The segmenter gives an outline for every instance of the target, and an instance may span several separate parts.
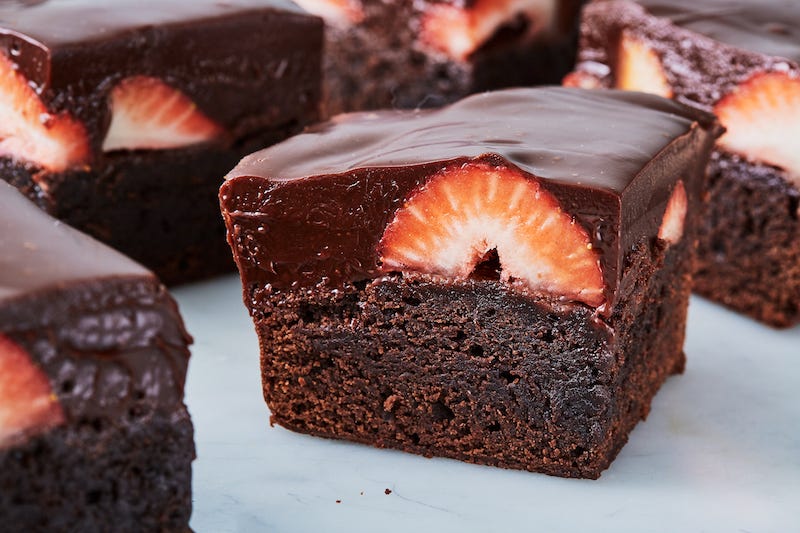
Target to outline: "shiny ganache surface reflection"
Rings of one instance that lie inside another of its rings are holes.
[[[711,119],[679,104],[646,94],[615,91],[588,92],[556,87],[551,88],[507,90],[476,95],[441,110],[408,112],[398,111],[367,112],[342,115],[278,145],[247,157],[229,174],[228,179],[249,175],[284,181],[318,175],[333,174],[368,168],[406,166],[494,154],[536,176],[549,180],[620,193],[649,161],[676,137],[686,133],[695,121]]]
[[[637,0],[653,15],[667,18],[677,25],[730,45],[772,56],[782,57],[800,63],[800,3],[796,0]]]
[[[0,179],[0,304],[7,300],[32,291],[63,287],[67,283],[103,277],[134,276],[152,277],[148,270],[133,261],[82,233],[45,214],[12,186]]]
[[[299,12],[299,8],[288,0],[190,0],[115,0],[111,2],[99,2],[91,0],[44,0],[40,1],[10,1],[0,2],[0,28],[0,34],[8,32],[26,35],[48,45],[60,45],[108,38],[117,33],[167,24],[219,17],[247,10],[254,10],[272,7]]]

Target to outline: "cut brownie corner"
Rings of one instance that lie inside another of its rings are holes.
[[[13,187],[0,180],[0,255],[4,267],[0,271],[0,522],[20,531],[187,531],[191,508],[191,463],[195,456],[192,424],[183,400],[190,341],[176,304],[160,281],[141,265],[45,214]]]
[[[800,46],[795,29],[800,23],[800,4],[772,1],[723,2],[678,0],[669,5],[653,0],[596,0],[588,4],[583,13],[578,60],[575,70],[565,78],[564,85],[588,88],[612,87],[658,94],[716,114],[727,132],[719,139],[708,172],[708,207],[699,227],[698,269],[695,275],[695,290],[700,294],[770,326],[784,328],[800,324],[800,214],[797,207],[800,194],[800,129]]]
[[[703,172],[718,129],[712,118],[661,98],[624,92],[544,88],[501,91],[474,96],[440,110],[346,115],[241,161],[219,192],[230,244],[241,272],[245,299],[260,340],[262,381],[273,422],[299,432],[477,463],[568,477],[597,478],[619,452],[665,379],[684,368],[683,344]]]

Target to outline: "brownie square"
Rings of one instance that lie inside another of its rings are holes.
[[[573,65],[576,45],[578,13],[582,0],[401,0],[390,2],[378,0],[298,0],[298,5],[326,19],[324,66],[325,79],[324,114],[328,116],[346,111],[394,108],[438,107],[472,93],[498,88],[559,82]]]
[[[582,20],[579,57],[575,72],[566,78],[565,84],[586,87],[614,87],[652,92],[716,114],[728,131],[719,141],[708,169],[708,208],[699,229],[699,248],[695,287],[696,292],[774,327],[788,327],[800,322],[800,170],[798,132],[800,113],[800,3],[788,1],[681,0],[669,2],[654,0],[597,0],[586,7]]]
[[[0,177],[23,190],[32,200],[58,218],[116,248],[153,269],[167,283],[184,282],[232,269],[215,200],[221,178],[245,154],[283,139],[318,118],[323,23],[288,2],[247,0],[144,3],[124,0],[107,7],[88,1],[53,0],[46,2],[16,2],[0,5],[0,68],[4,85],[0,90],[3,118],[0,130]]]
[[[191,343],[173,299],[153,274],[131,260],[48,216],[7,183],[0,182],[0,315],[0,523],[14,531],[187,531],[191,508],[191,464],[195,454],[192,423],[182,399]]]
[[[274,422],[296,431],[473,462],[571,477],[596,478],[611,463],[637,422],[648,414],[651,399],[667,376],[682,371],[684,329],[694,256],[695,226],[707,157],[719,131],[712,117],[658,97],[636,93],[550,88],[507,90],[470,97],[440,111],[384,112],[345,115],[243,160],[227,178],[219,194],[230,244],[242,277],[244,297],[259,336],[264,394]]]

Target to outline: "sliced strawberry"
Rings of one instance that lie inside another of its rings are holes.
[[[679,180],[674,188],[666,207],[658,233],[658,238],[673,244],[679,242],[683,235],[685,219],[688,205],[685,188],[682,180]]]
[[[29,162],[52,172],[60,172],[72,167],[86,164],[90,155],[88,139],[84,126],[66,112],[56,114],[50,113],[35,90],[7,56],[0,52],[0,155],[17,160]]]
[[[445,4],[435,4],[428,8],[422,19],[421,39],[424,44],[441,51],[456,59],[463,60],[493,36],[500,27],[513,21],[515,17],[522,15],[528,20],[529,26],[528,30],[532,34],[552,25],[554,18],[554,2],[547,0],[478,0],[468,8]]]
[[[364,14],[360,3],[356,0],[295,0],[295,3],[310,13],[322,17],[329,24],[340,27],[347,27],[351,25],[360,23],[364,19]]]
[[[168,149],[189,146],[210,141],[220,136],[223,131],[221,127],[204,115],[187,95],[156,78],[143,76],[134,76],[122,80],[111,91],[110,102],[112,114],[111,122],[103,144],[103,150],[108,151],[124,149],[132,150],[141,149]]]
[[[651,93],[667,98],[672,98],[673,92],[666,77],[660,57],[644,42],[623,32],[619,44],[617,62],[616,87],[619,89]]]
[[[26,351],[4,335],[0,335],[0,447],[7,444],[24,434],[45,431],[64,422],[64,416],[61,406],[52,391],[47,377],[31,360]]]
[[[597,89],[603,87],[600,81],[597,77],[585,72],[575,71],[566,75],[562,81],[562,85],[566,87],[573,87],[585,89]]]
[[[719,141],[719,145],[729,151],[740,154],[751,160],[760,161],[783,168],[796,178],[800,180],[800,79],[790,74],[778,72],[756,74],[718,102],[714,110],[727,131]]]
[[[384,271],[418,272],[458,279],[470,279],[483,260],[492,256],[495,250],[499,261],[499,278],[505,281],[522,283],[534,291],[595,306],[602,305],[604,285],[597,252],[593,250],[586,230],[560,208],[558,201],[536,181],[525,177],[515,170],[478,163],[446,169],[433,177],[399,209],[385,231],[378,248]]]

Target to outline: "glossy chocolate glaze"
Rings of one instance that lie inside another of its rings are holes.
[[[445,166],[478,160],[518,169],[530,179],[538,179],[586,229],[599,252],[607,287],[607,300],[613,302],[626,253],[642,238],[655,238],[668,195],[679,178],[685,181],[693,199],[698,196],[703,166],[718,129],[712,117],[659,97],[614,91],[584,91],[560,88],[507,90],[477,95],[438,111],[360,113],[340,116],[280,144],[245,158],[228,176],[220,194],[231,243],[246,287],[255,284],[281,288],[311,286],[324,280],[334,284],[380,275],[376,246],[385,228],[407,196]]]
[[[190,341],[173,300],[152,273],[124,256],[45,214],[11,186],[0,180],[0,332],[22,346],[45,372],[67,415],[74,420],[110,416],[129,416],[132,409],[157,409],[169,412],[181,405],[189,353],[186,347]]]
[[[795,62],[800,62],[800,3],[795,0],[636,0],[654,15],[670,19],[674,24],[720,41],[746,50],[789,59]]]
[[[299,7],[287,0],[194,0],[190,1],[158,0],[115,0],[113,4],[88,0],[15,0],[0,3],[0,24],[47,46],[61,46],[111,38],[128,32],[151,27],[226,16],[238,12],[272,7],[291,11],[300,12]]]
[[[122,78],[135,75],[157,76],[186,93],[206,114],[224,127],[233,139],[255,134],[265,128],[296,120],[295,109],[306,107],[314,114],[319,91],[319,64],[321,60],[322,20],[303,13],[288,0],[191,0],[115,0],[112,5],[86,0],[43,0],[0,3],[0,52],[9,56],[52,111],[67,111],[86,124],[94,149],[98,149],[109,123],[108,91]]]

